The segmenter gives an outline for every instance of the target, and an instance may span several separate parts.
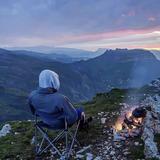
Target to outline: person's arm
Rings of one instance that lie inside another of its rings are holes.
[[[63,100],[61,108],[62,110],[63,108],[64,116],[66,119],[67,120],[68,124],[72,124],[75,123],[78,118],[78,115],[76,110],[70,101],[67,97],[63,97]]]

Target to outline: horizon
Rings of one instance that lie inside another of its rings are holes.
[[[159,0],[151,0],[153,1],[146,0],[136,1],[127,0],[123,1],[119,0],[107,0],[98,1],[94,0],[90,1],[70,1],[64,0],[60,1],[56,0],[45,0],[47,1],[40,0],[30,1],[32,0],[25,1],[27,0],[20,1],[16,0],[12,1],[8,0],[6,1],[0,2],[0,15],[1,21],[0,32],[1,30],[0,44],[0,48],[40,46],[55,47],[72,48],[94,51],[100,48],[112,49],[121,48],[135,49],[136,48],[151,50],[160,50],[160,11],[159,13],[160,4]]]
[[[28,51],[38,52],[42,53],[41,49],[43,49],[44,50],[43,53],[51,53],[46,50],[45,52],[45,47],[46,48],[49,48],[52,52],[52,49],[71,49],[86,51],[95,52],[102,49],[103,50],[114,50],[112,51],[117,50],[127,50],[125,49],[130,50],[141,50],[156,51],[160,51],[160,48],[150,48],[152,49],[148,48],[96,48],[95,50],[89,49],[74,48],[66,47],[58,47],[54,46],[56,47],[52,46],[54,47],[50,46],[20,46],[14,47],[15,46],[11,47],[0,47],[0,49],[3,49],[11,51],[21,50]],[[40,47],[39,49],[37,48]]]

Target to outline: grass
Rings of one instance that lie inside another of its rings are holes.
[[[90,101],[82,104],[85,106],[86,113],[93,116],[99,112],[110,112],[115,111],[120,109],[122,107],[118,104],[122,102],[123,102],[124,98],[125,100],[125,95],[127,94],[127,90],[114,89],[109,92],[107,93],[100,93],[95,96],[92,101]]]
[[[30,144],[31,138],[32,140],[33,132],[33,127],[31,122],[27,122],[25,121],[23,122],[10,122],[10,123],[12,127],[12,133],[11,133],[4,137],[0,138],[0,159],[4,160],[9,159],[21,159],[25,157],[25,159],[32,159],[34,155],[33,151],[33,147]],[[15,135],[15,132],[19,133]]]
[[[31,140],[33,136],[34,132],[33,128],[34,128],[32,123],[27,121],[21,121],[23,122],[16,121],[9,122],[10,125],[11,123],[12,129],[12,133],[11,133],[4,137],[0,138],[0,160],[4,160],[8,159],[11,160],[19,160],[21,159],[25,160],[29,160],[34,159],[35,155],[34,154],[34,149],[32,145],[31,144]],[[128,91],[126,90],[114,89],[108,93],[100,93],[95,96],[92,101],[80,104],[80,105],[84,105],[85,110],[88,116],[92,116],[96,117],[98,112],[109,112],[118,111],[121,107],[122,106],[118,103],[122,103],[125,98]],[[87,133],[83,131],[78,133],[78,138],[83,147],[91,144],[93,145],[96,144],[99,139],[103,139],[102,134],[102,128],[103,128],[99,121],[96,120],[98,119],[93,119],[93,121],[91,124]],[[132,155],[137,158],[137,157],[142,158],[143,156],[141,150],[144,148],[131,148]],[[115,117],[112,117],[112,123],[114,118]],[[15,132],[19,133],[20,134],[15,134]],[[1,124],[0,126],[1,128],[3,124]]]
[[[8,122],[11,124],[12,128],[12,133],[11,133],[4,137],[0,138],[0,160],[7,160],[5,159],[14,160],[14,159],[17,160],[23,159],[24,160],[29,160],[34,159],[35,156],[34,151],[34,147],[35,146],[31,145],[31,140],[33,136],[34,133],[33,126],[32,122],[22,121],[20,122]],[[96,123],[92,123],[87,133],[83,131],[78,133],[78,137],[82,146],[87,146],[87,145],[96,143],[96,139],[100,136],[97,135],[100,135],[101,126]],[[54,133],[50,132],[49,134],[52,138],[54,135]],[[19,134],[15,134],[16,131]]]

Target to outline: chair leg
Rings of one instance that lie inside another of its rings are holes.
[[[60,157],[62,154],[60,152],[53,144],[50,140],[47,135],[43,130],[44,129],[41,129],[38,125],[38,128],[41,133],[44,137],[49,143],[52,147],[54,150],[55,148],[55,150]]]
[[[38,152],[39,154],[41,152],[42,146],[44,142],[45,138],[43,136],[41,143],[39,147]]]
[[[57,137],[51,141],[51,143],[55,143],[56,142],[64,135],[64,131],[60,132],[62,133],[59,133]],[[42,153],[48,149],[51,145],[50,144],[44,148],[41,152]]]
[[[68,149],[68,126],[66,118],[65,120],[65,131],[64,129],[65,133],[65,146],[66,144],[65,148],[66,146],[65,151],[65,157],[67,157]]]
[[[65,133],[65,138],[66,150],[66,154],[68,151],[68,134],[66,130]]]
[[[38,137],[37,126],[35,124],[35,152],[37,156],[38,154],[38,147],[39,149],[38,144]]]
[[[80,121],[79,120],[74,134],[73,139],[71,143],[71,144],[68,154],[67,158],[69,159],[71,154],[74,143],[77,135],[77,132],[79,128]]]
[[[69,136],[73,139],[74,137],[70,131],[68,131]],[[80,146],[81,146],[77,139],[75,137],[75,141],[79,147]]]
[[[66,160],[70,160],[69,159],[72,153],[72,149],[75,142],[79,145],[80,145],[76,138],[80,123],[80,121],[79,120],[74,134],[72,136],[72,134],[68,129],[67,121],[65,121],[65,128],[61,133],[60,131],[56,138],[51,140],[48,136],[46,131],[37,124],[37,122],[36,120],[35,127],[35,136],[36,152],[36,158],[40,159],[39,158],[41,157],[37,157],[44,152],[49,148],[51,148],[55,150],[56,152],[60,157],[60,159]],[[60,138],[65,138],[65,149],[64,153],[61,153],[59,150],[53,143],[57,142]],[[39,146],[38,141],[38,132],[39,130],[42,135],[42,137],[43,137],[41,142]],[[45,140],[48,141],[48,145],[46,147],[42,147]],[[70,146],[69,144],[69,140],[70,138],[68,137],[71,137]]]

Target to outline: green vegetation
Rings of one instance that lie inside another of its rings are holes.
[[[122,89],[124,90],[120,89],[114,89],[109,92],[107,93],[98,93],[93,99],[93,100],[82,104],[85,105],[85,109],[88,114],[90,115],[94,115],[98,113],[99,112],[111,112],[117,110],[119,110],[121,106],[121,105],[118,104],[124,101],[123,100],[126,98],[126,94],[128,93],[128,90]]]
[[[34,152],[33,154],[34,149],[33,148],[30,144],[33,134],[33,127],[31,123],[32,122],[28,122],[22,121],[24,122],[20,122],[16,121],[18,122],[10,122],[10,123],[12,127],[12,133],[8,134],[7,136],[0,138],[0,159],[4,160],[9,159],[13,160],[16,159],[22,159],[20,158],[27,159],[33,159]]]
[[[33,136],[34,131],[33,129],[33,125],[31,122],[25,121],[19,122],[21,121],[11,121],[13,122],[8,122],[11,124],[12,128],[12,133],[9,134],[5,137],[0,138],[0,159],[4,160],[8,158],[9,159],[14,159],[18,160],[19,159],[28,160],[33,159],[34,155],[34,149],[32,145],[30,143]],[[118,110],[120,109],[120,105],[117,105],[122,102],[124,97],[127,92],[128,91],[124,90],[115,89],[108,93],[97,94],[92,101],[84,103],[85,109],[87,113],[87,115],[91,115],[96,116],[98,112],[103,112],[101,111],[109,112],[113,111]],[[83,145],[96,144],[96,143],[99,137],[100,138],[102,130],[102,126],[101,126],[100,122],[95,119],[94,119],[89,128],[88,132],[87,134],[84,130],[83,132],[79,132],[78,136],[81,144]],[[4,124],[2,122],[1,126]]]

